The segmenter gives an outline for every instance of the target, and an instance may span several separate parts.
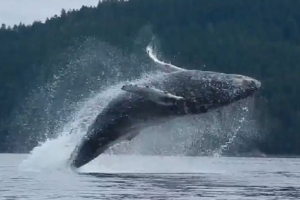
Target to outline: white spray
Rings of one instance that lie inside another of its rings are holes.
[[[66,163],[69,158],[71,153],[79,142],[84,134],[86,134],[87,129],[100,111],[114,98],[118,95],[123,92],[121,89],[124,84],[138,84],[148,80],[156,76],[160,76],[161,73],[150,73],[144,75],[137,80],[126,82],[121,82],[109,87],[95,95],[89,97],[84,101],[78,103],[76,107],[78,108],[72,115],[71,120],[67,123],[62,125],[58,132],[57,137],[53,139],[49,139],[32,150],[28,158],[19,166],[23,169],[36,170],[66,170]],[[183,118],[178,120],[171,121],[159,126],[150,128],[143,130],[137,138],[130,142],[126,142],[116,145],[105,153],[149,154],[154,155],[184,155],[188,154],[188,147],[192,145],[195,137],[199,137],[199,125],[202,129],[209,124],[213,124],[210,129],[213,132],[215,128],[220,126],[219,122],[215,124],[210,120],[214,118],[214,114],[210,114],[210,117],[204,116]],[[151,59],[160,66],[160,71],[171,72],[181,70],[185,70],[174,65],[158,60],[150,44],[146,50]],[[225,147],[230,144],[225,143],[216,154],[220,155]],[[236,133],[230,140],[234,140],[238,131]]]

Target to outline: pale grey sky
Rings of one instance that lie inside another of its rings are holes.
[[[49,17],[53,16],[56,14],[60,14],[61,9],[64,8],[65,10],[74,9],[80,9],[83,5],[90,6],[96,6],[100,0],[0,0],[0,27],[2,23],[12,26],[15,24],[19,24],[21,22],[25,24],[30,24],[37,20],[44,22],[48,16]]]

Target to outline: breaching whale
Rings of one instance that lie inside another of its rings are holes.
[[[158,124],[177,117],[205,113],[211,110],[220,108],[249,97],[253,95],[261,86],[261,82],[253,78],[237,74],[228,74],[209,71],[191,70],[186,70],[173,65],[165,63],[157,59],[149,47],[148,54],[159,66],[167,72],[144,83],[139,85],[125,85],[121,88],[122,92],[117,96],[106,106],[89,127],[87,133],[73,152],[69,160],[70,164],[72,168],[78,168],[86,164],[94,159],[114,144],[123,140],[132,140],[144,128]]]

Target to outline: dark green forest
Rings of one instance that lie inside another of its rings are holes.
[[[15,123],[14,117],[18,114],[16,110],[30,97],[34,88],[48,82],[56,71],[61,70],[70,63],[70,59],[66,59],[66,53],[80,47],[87,38],[93,38],[97,41],[102,41],[114,48],[123,56],[137,54],[142,52],[153,36],[159,41],[159,49],[165,60],[188,69],[204,69],[228,73],[237,73],[247,75],[261,80],[263,87],[258,96],[257,111],[261,129],[267,135],[260,140],[256,144],[260,151],[270,154],[300,155],[300,149],[300,11],[300,1],[290,0],[265,0],[247,1],[233,0],[229,1],[209,0],[136,0],[124,1],[108,0],[100,3],[95,7],[83,7],[79,10],[61,11],[60,16],[54,16],[42,23],[37,21],[30,25],[26,26],[21,23],[12,27],[2,24],[0,31],[0,131],[0,151],[5,152],[29,152],[38,142],[38,138],[34,137],[35,132],[31,129],[23,130],[25,124]],[[41,117],[35,111],[31,113],[36,123],[40,123]],[[17,144],[20,148],[14,148]],[[82,87],[77,85],[73,88]]]

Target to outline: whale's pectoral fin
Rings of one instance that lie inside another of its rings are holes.
[[[155,88],[149,87],[148,86],[144,87],[130,84],[131,85],[124,85],[121,89],[128,92],[136,94],[150,100],[159,104],[168,106],[169,105],[174,105],[178,102],[181,102],[185,100],[183,97],[177,96],[170,93],[159,90]]]

